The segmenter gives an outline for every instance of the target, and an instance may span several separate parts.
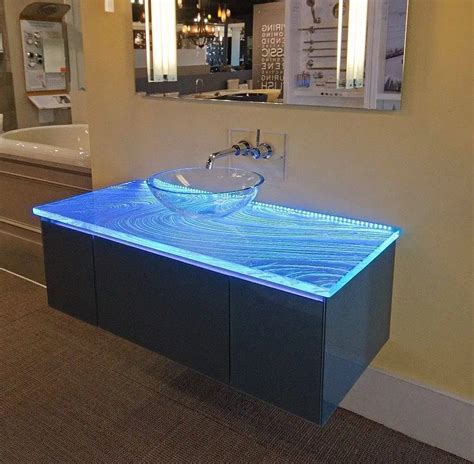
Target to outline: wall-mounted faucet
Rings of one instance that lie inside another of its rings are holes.
[[[200,94],[203,92],[204,88],[204,82],[202,78],[197,78],[195,82],[195,92],[196,94]]]
[[[255,147],[243,139],[239,143],[232,146],[231,148],[216,152],[211,154],[208,159],[206,165],[206,169],[212,169],[216,159],[229,155],[240,156],[246,156],[251,155],[256,160],[263,158],[264,159],[270,159],[273,155],[273,148],[269,144],[260,142],[260,136],[261,132],[259,128],[257,131],[257,139]]]

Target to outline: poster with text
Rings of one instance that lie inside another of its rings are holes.
[[[284,69],[285,29],[285,6],[284,2],[260,4],[254,6],[253,43],[253,83],[254,89],[283,89]]]

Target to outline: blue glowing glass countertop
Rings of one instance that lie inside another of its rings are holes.
[[[144,181],[133,181],[34,208],[34,214],[69,228],[153,252],[158,254],[303,296],[318,300],[331,297],[381,253],[400,236],[400,230],[393,227],[317,213],[254,202],[235,214],[219,219],[196,219],[180,216],[167,209],[155,200]]]

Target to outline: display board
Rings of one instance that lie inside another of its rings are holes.
[[[27,92],[50,91],[67,90],[67,70],[66,53],[62,22],[27,20],[20,20],[22,39],[24,58],[25,82]]]

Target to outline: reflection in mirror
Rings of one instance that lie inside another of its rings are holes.
[[[285,84],[286,102],[292,104],[335,106],[387,110],[400,109],[403,71],[407,12],[407,0],[318,0],[287,0],[287,51],[285,61]],[[308,7],[313,14],[308,15]]]
[[[227,98],[242,101],[282,101],[284,45],[284,2],[261,0],[248,1],[232,0],[222,3],[212,0],[183,0],[179,2],[165,0],[143,2],[139,0],[133,3],[133,36],[138,91],[171,95],[184,95],[197,98]],[[169,18],[169,11],[176,11],[176,54],[170,49],[172,38],[167,40],[168,33],[163,35],[162,21],[153,21],[154,17],[159,17],[159,8],[165,9],[168,14],[160,16]],[[265,70],[262,60],[267,51],[262,50],[262,44],[272,41],[272,68]],[[255,30],[260,30],[259,40],[254,44]],[[168,76],[160,70],[167,70]]]
[[[403,74],[407,12],[407,0],[228,0],[224,3],[217,0],[132,0],[133,35],[137,91],[160,96],[305,105],[333,106],[388,110],[400,109]]]

